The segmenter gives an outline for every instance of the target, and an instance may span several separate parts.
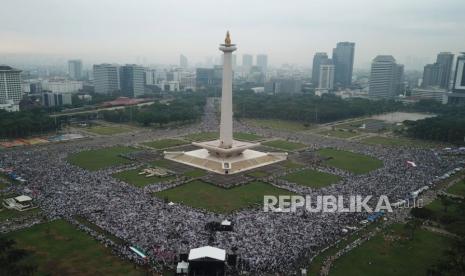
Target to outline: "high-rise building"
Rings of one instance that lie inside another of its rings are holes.
[[[145,91],[145,72],[144,67],[132,64],[134,65],[125,65],[120,67],[120,82],[121,82],[120,86],[122,94],[127,97],[133,98],[144,95]]]
[[[448,93],[447,96],[447,102],[453,104],[465,104],[465,52],[464,52],[459,56],[457,58],[455,70],[455,73],[452,85],[452,93]]]
[[[318,89],[327,90],[333,90],[334,88],[334,84],[335,66],[332,64],[322,64],[321,66],[320,64],[319,82]]]
[[[115,64],[100,64],[93,66],[94,80],[94,89],[95,93],[102,94],[111,94],[116,91],[120,90],[120,83],[119,66]]]
[[[21,70],[18,70],[11,67],[10,66],[0,65],[0,104],[6,104],[12,102],[16,105],[21,101],[23,95],[21,83]]]
[[[145,84],[148,85],[156,85],[157,83],[157,70],[153,69],[146,68],[145,71]]]
[[[42,93],[42,104],[47,107],[61,106],[66,105],[71,105],[72,103],[72,94],[70,93],[61,93],[49,92],[46,92]]]
[[[70,78],[74,80],[81,80],[82,78],[82,61],[80,60],[69,60],[68,63],[68,73]]]
[[[188,66],[188,61],[187,57],[181,54],[180,57],[180,67],[183,68],[187,68]]]
[[[377,99],[386,99],[393,98],[396,94],[396,88],[398,81],[399,83],[398,76],[399,76],[398,72],[399,68],[393,56],[389,55],[379,55],[374,58],[371,67],[371,71],[369,85],[369,90],[368,94],[370,98]]]
[[[315,88],[319,86],[320,72],[320,67],[322,64],[326,64],[328,59],[328,55],[326,53],[320,52],[316,52],[313,59],[312,72],[312,82]]]
[[[351,85],[352,79],[353,67],[354,61],[354,57],[355,43],[351,42],[339,42],[336,47],[333,51],[332,59],[335,66],[335,85],[342,87],[347,87]]]
[[[442,52],[437,55],[437,58],[436,63],[437,63],[439,67],[438,78],[438,86],[444,89],[448,89],[449,88],[451,73],[454,57],[453,53],[447,52]]]
[[[196,71],[196,85],[197,89],[204,89],[208,87],[213,85],[214,73],[214,69],[210,68],[197,68]]]
[[[266,72],[267,71],[268,63],[268,56],[264,54],[260,54],[256,56],[257,66],[259,66],[261,68],[262,72]]]
[[[242,59],[242,66],[247,69],[250,69],[253,65],[253,56],[249,54],[243,54]]]
[[[451,52],[442,52],[437,55],[437,59],[435,63],[431,64],[427,64],[424,68],[423,76],[422,87],[426,87],[437,86],[447,90],[449,87],[452,67],[454,56]]]

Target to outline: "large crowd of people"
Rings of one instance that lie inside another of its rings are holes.
[[[263,212],[261,208],[242,209],[227,215],[217,214],[179,204],[168,204],[162,199],[152,196],[153,192],[184,184],[189,178],[177,177],[165,183],[150,185],[141,189],[110,176],[117,171],[131,168],[135,165],[122,165],[98,171],[89,171],[67,163],[68,154],[85,150],[116,145],[132,145],[138,142],[177,136],[200,131],[212,131],[218,127],[214,112],[207,112],[200,124],[177,129],[147,130],[107,137],[96,137],[72,142],[0,151],[0,167],[13,168],[16,173],[27,180],[26,189],[17,185],[18,193],[29,193],[48,219],[64,218],[78,224],[73,218],[79,215],[115,236],[143,250],[157,267],[172,266],[180,253],[188,253],[190,249],[209,244],[237,254],[239,259],[239,269],[251,272],[255,275],[270,271],[277,272],[297,271],[322,248],[344,236],[343,228],[356,225],[368,215],[363,213],[308,213],[302,210],[292,213]],[[361,153],[375,157],[383,161],[383,167],[365,174],[354,174],[320,164],[306,164],[307,167],[342,176],[342,181],[317,190],[281,179],[284,173],[273,174],[265,178],[270,184],[303,195],[337,195],[348,196],[352,195],[373,196],[387,195],[392,202],[405,198],[408,193],[425,185],[432,186],[439,175],[460,165],[461,156],[445,155],[439,150],[400,147],[396,148],[364,145],[354,142],[302,133],[293,133],[253,127],[238,122],[234,125],[237,131],[254,133],[267,137],[278,137],[306,144],[312,150],[329,147]],[[210,233],[204,226],[211,221],[221,221],[226,218],[234,223],[234,230]],[[141,262],[127,247],[114,244],[99,235],[99,240],[112,247],[118,255],[137,262]],[[406,165],[406,160],[416,162],[416,167]]]

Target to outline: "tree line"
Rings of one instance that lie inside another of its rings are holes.
[[[24,137],[54,130],[58,127],[54,119],[48,116],[48,115],[44,110],[38,109],[33,110],[14,112],[8,112],[0,109],[0,138],[13,138]]]
[[[357,98],[343,99],[334,95],[329,94],[325,94],[321,97],[317,96],[304,94],[298,95],[280,94],[276,95],[256,94],[250,91],[243,91],[235,93],[234,100],[236,117],[276,119],[299,121],[303,123],[325,123],[348,118],[370,115],[400,110],[404,104],[392,100],[372,101],[367,99]]]
[[[128,107],[124,109],[114,110],[110,110],[102,112],[102,115],[105,120],[112,122],[127,122],[134,121],[144,126],[155,124],[162,126],[169,123],[176,122],[186,122],[198,120],[202,115],[204,106],[206,102],[206,99],[204,95],[189,94],[183,94],[183,97],[177,97],[172,101],[165,103],[157,102],[149,106],[137,107]]]

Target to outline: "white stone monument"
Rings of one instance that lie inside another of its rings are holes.
[[[229,32],[227,32],[225,43],[220,45],[220,49],[224,54],[222,84],[221,114],[220,129],[220,136],[219,140],[203,142],[194,142],[192,144],[201,148],[201,149],[185,152],[164,152],[165,158],[174,161],[221,174],[232,174],[279,162],[287,159],[287,153],[283,152],[261,152],[250,149],[261,144],[258,143],[252,143],[234,140],[233,137],[233,125],[232,82],[232,52],[237,49],[235,44],[231,44]]]

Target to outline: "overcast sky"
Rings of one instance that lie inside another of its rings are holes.
[[[181,53],[189,58],[190,63],[203,62],[207,56],[219,56],[218,44],[223,41],[226,30],[230,30],[233,42],[238,44],[238,54],[249,53],[254,54],[267,53],[271,64],[293,63],[303,65],[310,65],[314,53],[318,51],[330,52],[338,41],[351,41],[356,43],[355,58],[355,67],[365,67],[376,54],[392,54],[399,62],[410,63],[408,57],[432,61],[439,51],[465,52],[465,0],[265,0],[236,0],[232,1],[210,0],[1,0],[0,17],[0,54],[16,53],[57,55],[67,58],[81,58],[90,62],[135,62],[143,58],[152,63],[177,63]]]

